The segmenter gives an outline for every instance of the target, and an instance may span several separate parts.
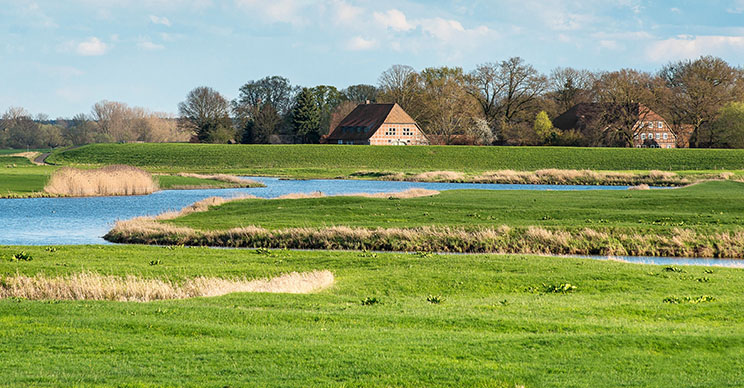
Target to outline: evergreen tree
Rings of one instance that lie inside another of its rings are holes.
[[[311,89],[303,88],[297,97],[296,103],[292,113],[292,123],[296,136],[301,139],[301,143],[318,143],[321,135],[321,113],[314,94]]]

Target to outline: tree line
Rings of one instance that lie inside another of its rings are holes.
[[[131,107],[124,103],[104,100],[95,104],[89,114],[79,114],[70,119],[57,118],[53,120],[42,114],[33,116],[23,108],[11,107],[0,117],[0,148],[31,149],[49,148],[107,142],[171,142],[188,141],[191,135],[178,127],[177,118],[164,113],[152,112],[140,107]]]
[[[381,74],[376,85],[359,84],[340,89],[330,85],[299,87],[280,75],[247,82],[238,89],[238,97],[231,101],[215,90],[205,86],[194,88],[178,106],[178,118],[115,102],[103,101],[95,105],[89,115],[81,114],[70,120],[46,120],[42,117],[32,118],[22,109],[10,108],[0,120],[0,147],[45,147],[116,141],[193,141],[215,143],[317,143],[361,102],[399,103],[417,122],[433,144],[514,145],[632,146],[639,117],[638,104],[645,105],[663,117],[678,137],[686,136],[691,147],[744,148],[744,69],[729,64],[721,58],[706,56],[697,59],[672,62],[653,72],[625,69],[614,71],[593,71],[571,68],[557,68],[545,75],[519,57],[479,65],[470,71],[457,67],[431,67],[418,71],[410,66],[394,65]],[[564,131],[553,127],[551,120],[582,102],[591,104],[597,117],[579,128]]]

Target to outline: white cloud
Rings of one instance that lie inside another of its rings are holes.
[[[137,46],[141,49],[149,51],[155,51],[164,49],[166,47],[163,45],[154,43],[151,41],[147,40],[143,40],[138,43]]]
[[[149,18],[152,23],[157,24],[163,25],[168,27],[172,26],[170,20],[166,17],[161,17],[154,15],[150,15]]]
[[[396,31],[408,31],[415,28],[415,24],[409,23],[404,13],[396,9],[391,9],[384,13],[378,12],[374,12],[373,17],[376,22],[388,28],[392,29]]]
[[[343,24],[350,24],[355,22],[358,20],[358,16],[362,14],[364,11],[362,8],[351,5],[346,2],[342,0],[333,0],[330,5],[333,10],[334,8],[335,19],[339,22]]]
[[[674,38],[658,41],[653,43],[647,48],[646,53],[653,61],[658,62],[681,59],[690,59],[705,55],[722,55],[730,52],[744,49],[744,36],[679,36]]]
[[[79,55],[88,56],[99,56],[105,54],[108,49],[107,45],[96,37],[92,37],[87,40],[79,43],[75,46],[75,50]]]
[[[456,43],[456,42],[463,43],[476,41],[479,38],[489,36],[496,37],[492,30],[485,26],[481,26],[471,29],[466,29],[459,21],[440,18],[422,20],[419,24],[423,31],[443,42]]]
[[[370,50],[377,47],[377,41],[370,39],[366,39],[362,37],[358,36],[353,38],[347,42],[347,48],[351,50],[357,51]]]
[[[235,3],[238,8],[250,13],[257,13],[265,21],[272,23],[278,22],[298,25],[306,23],[302,12],[305,7],[305,3],[299,0],[235,0]]]

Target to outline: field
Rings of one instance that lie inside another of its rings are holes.
[[[325,145],[219,145],[197,144],[96,144],[53,154],[48,161],[59,164],[127,164],[146,168],[156,171],[209,171],[302,177],[324,177],[347,176],[360,171],[419,172],[445,170],[475,173],[496,170],[582,169],[620,171],[643,171],[652,170],[675,171],[697,171],[744,170],[744,150],[656,149],[573,148],[559,147],[469,147],[447,146],[411,147],[376,147]]]
[[[707,182],[683,188],[666,190],[558,192],[465,190],[443,192],[438,195],[406,199],[350,197],[331,197],[270,200],[250,199],[234,201],[170,219],[121,221],[106,237],[109,241],[131,243],[315,249],[343,249],[407,251],[526,253],[744,258],[744,205],[740,200],[744,192],[744,182]]]
[[[121,386],[470,386],[493,387],[744,386],[744,300],[740,296],[744,278],[742,270],[664,267],[530,256],[447,256],[326,252],[295,252],[123,246],[61,246],[53,250],[31,247],[0,247],[0,274],[55,276],[89,271],[109,275],[184,280],[195,276],[264,277],[292,271],[331,270],[337,279],[332,289],[309,295],[235,294],[221,297],[144,303],[133,302],[0,300],[0,337],[2,385]],[[6,258],[24,249],[34,260],[9,262]]]

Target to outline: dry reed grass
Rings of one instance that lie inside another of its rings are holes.
[[[21,275],[0,277],[0,299],[14,297],[35,300],[98,300],[146,302],[157,300],[182,299],[198,297],[211,297],[240,292],[283,293],[306,294],[330,287],[334,281],[334,275],[329,271],[315,271],[303,273],[294,272],[269,279],[226,279],[207,277],[199,277],[187,280],[180,284],[171,281],[156,279],[142,279],[132,275],[125,277],[107,276],[89,272],[54,278],[37,275],[32,277]]]
[[[412,228],[354,228],[343,226],[320,228],[292,228],[273,230],[252,226],[224,230],[206,231],[160,223],[151,219],[136,219],[127,221],[121,221],[104,237],[110,241],[120,243],[236,247],[311,249],[338,249],[396,251],[413,251],[487,253],[557,254],[562,255],[645,256],[744,258],[744,231],[712,233],[687,229],[677,229],[662,234],[642,235],[631,228],[615,228],[570,230],[561,228],[521,227],[458,228],[429,226]]]
[[[650,186],[646,184],[639,184],[641,185],[633,186],[629,187],[628,190],[636,190],[634,191],[643,190],[650,190]]]
[[[35,159],[42,154],[40,153],[42,152],[18,152],[20,153],[9,154],[5,156],[11,156],[22,157],[26,158],[32,163],[36,165],[43,165],[43,163],[36,163]]]
[[[62,168],[54,172],[43,190],[50,194],[69,196],[107,196],[130,195],[147,195],[160,189],[150,173],[134,167],[122,165],[114,165],[96,169],[87,170],[68,167]]]
[[[210,180],[214,180],[234,184],[240,187],[247,187],[262,186],[262,184],[250,179],[242,178],[238,176],[223,174],[207,174],[185,173],[178,173],[177,176],[187,177],[201,179]]]

